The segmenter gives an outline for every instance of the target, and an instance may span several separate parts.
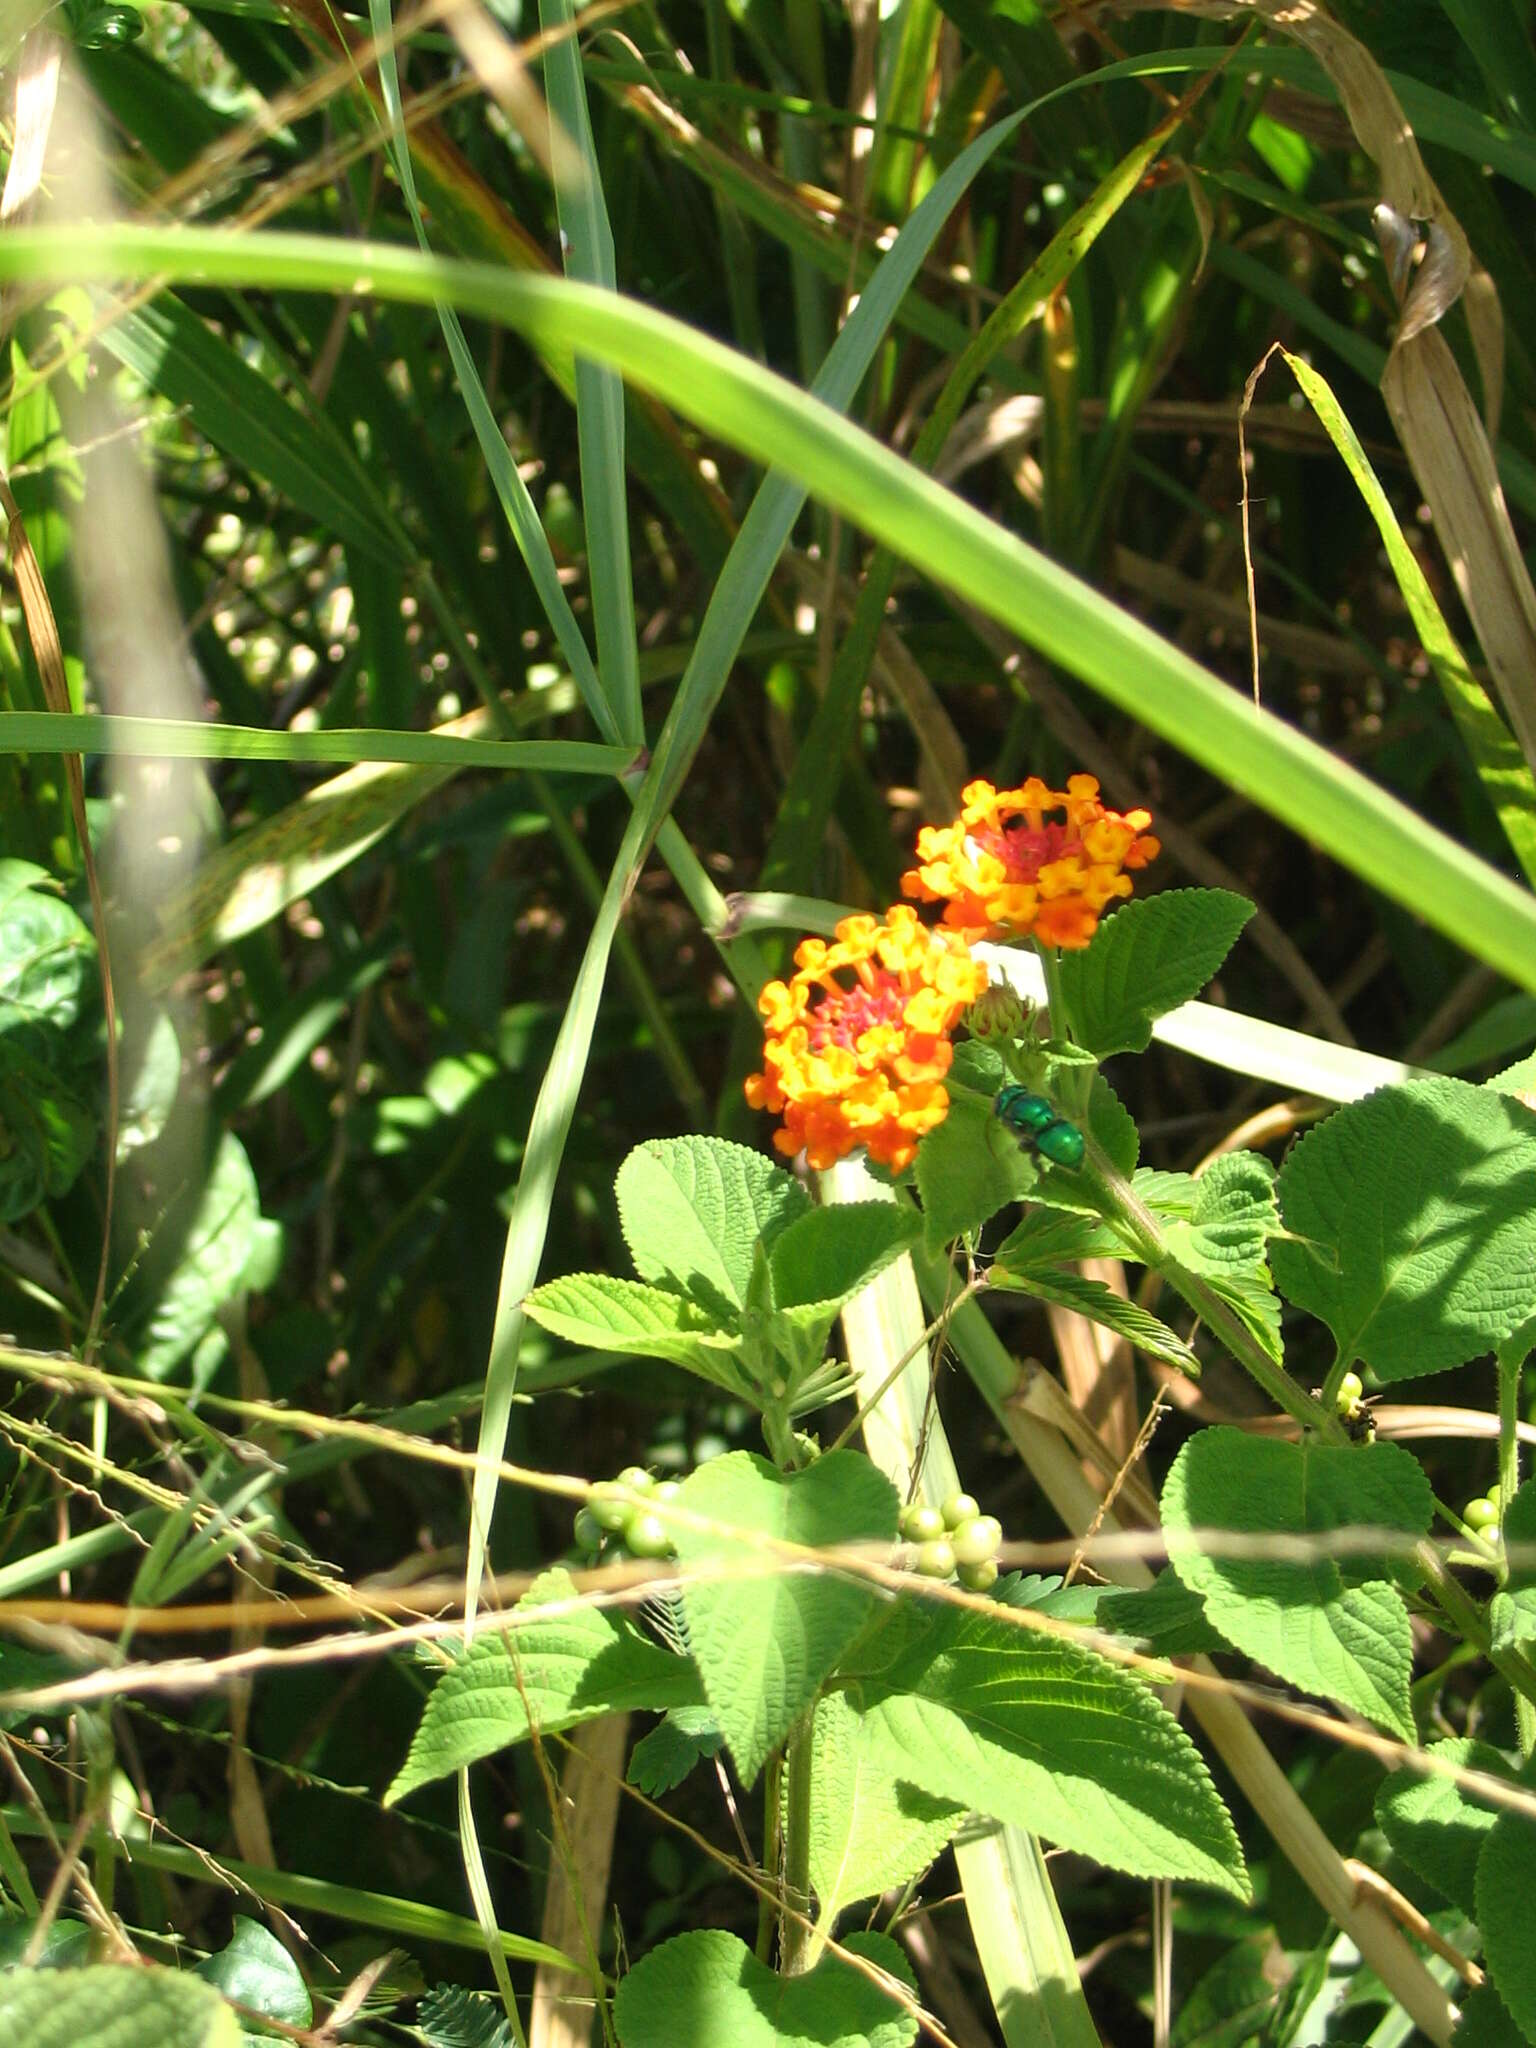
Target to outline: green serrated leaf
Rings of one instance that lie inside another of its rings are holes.
[[[915,1241],[922,1231],[922,1220],[909,1209],[886,1202],[842,1203],[816,1209],[794,1221],[776,1238],[768,1255],[775,1312],[820,1313],[830,1317]]]
[[[261,1923],[237,1914],[229,1942],[223,1950],[209,1956],[196,1966],[196,1975],[213,1986],[235,2004],[290,2027],[308,2028],[313,2021],[313,2008],[308,1990],[291,1955]]]
[[[1450,1776],[1404,1768],[1388,1774],[1376,1792],[1376,1818],[1393,1849],[1413,1871],[1474,1920],[1476,1916],[1475,1884],[1478,1861],[1484,1842],[1498,1818],[1498,1809],[1477,1802]],[[1513,1781],[1513,1774],[1500,1751],[1480,1741],[1459,1738],[1431,1744],[1428,1753],[1439,1761]]]
[[[1484,1841],[1478,1858],[1476,1882],[1476,1919],[1483,1936],[1485,1961],[1489,1977],[1508,2011],[1529,2042],[1536,2042],[1536,1886],[1531,1883],[1536,1866],[1536,1823],[1520,1812],[1506,1811],[1500,1815]]]
[[[709,1311],[687,1298],[655,1286],[602,1274],[575,1274],[552,1280],[525,1298],[524,1309],[531,1319],[578,1347],[661,1359],[677,1365],[730,1392],[751,1398],[751,1388],[739,1361],[740,1336],[720,1328]]]
[[[823,1923],[830,1924],[846,1906],[917,1877],[940,1854],[965,1814],[965,1806],[935,1798],[890,1774],[888,1753],[843,1693],[831,1693],[818,1703],[813,1726],[812,1778],[814,1799],[810,1846],[810,1877]]]
[[[1446,1077],[1383,1089],[1335,1113],[1299,1141],[1280,1170],[1278,1195],[1290,1240],[1277,1239],[1270,1250],[1276,1281],[1288,1299],[1328,1323],[1343,1357],[1364,1360],[1390,1382],[1455,1366],[1497,1345],[1536,1310],[1536,1115],[1508,1096]]]
[[[1536,1640],[1536,1478],[1526,1480],[1503,1510],[1501,1536],[1511,1556],[1505,1584],[1494,1593],[1488,1609],[1493,1648],[1499,1652]]]
[[[53,1063],[61,1036],[76,1022],[94,966],[95,945],[91,933],[73,909],[56,892],[46,871],[23,860],[0,859],[0,1038],[16,1037],[34,1057]]]
[[[830,1954],[805,1975],[784,1977],[762,1964],[736,1936],[722,1930],[697,1930],[673,1938],[647,1954],[621,1981],[614,2002],[614,2020],[622,2048],[679,2048],[679,2044],[729,2048],[907,2048],[917,2033],[917,2021],[869,1976]],[[855,1932],[842,1944],[912,1992],[916,1984],[901,1949],[888,1936]]]
[[[1088,1133],[1104,1151],[1117,1172],[1128,1180],[1135,1172],[1139,1155],[1139,1133],[1134,1119],[1103,1074],[1095,1074],[1091,1086],[1087,1110],[1083,1122]]]
[[[1031,1205],[1018,1225],[996,1249],[993,1262],[1019,1278],[1026,1277],[1037,1269],[1049,1269],[1087,1259],[1123,1256],[1126,1249],[1121,1239],[1100,1216]]]
[[[1414,1585],[1420,1575],[1410,1550],[1429,1527],[1433,1496],[1418,1461],[1400,1447],[1384,1444],[1354,1447],[1282,1443],[1223,1427],[1205,1429],[1182,1449],[1164,1486],[1162,1508],[1172,1564],[1185,1585],[1204,1598],[1207,1618],[1230,1642],[1290,1682],[1353,1708],[1408,1741],[1415,1735],[1408,1690],[1412,1657],[1408,1615],[1399,1587]],[[1198,1547],[1204,1533],[1230,1531],[1235,1543],[1260,1554],[1214,1555]],[[1398,1545],[1355,1547],[1340,1540],[1350,1530],[1398,1536]],[[1304,1556],[1264,1554],[1265,1540],[1280,1538],[1306,1551]]]
[[[684,1571],[682,1601],[689,1642],[707,1695],[743,1780],[751,1785],[768,1753],[798,1721],[842,1651],[867,1622],[877,1600],[873,1588],[826,1573],[763,1574],[763,1537],[816,1549],[895,1538],[897,1506],[895,1489],[861,1452],[832,1451],[801,1472],[784,1474],[757,1456],[741,1451],[710,1461],[684,1480],[677,1503],[712,1527],[675,1527],[674,1540]],[[688,1577],[689,1568],[711,1567],[712,1579]]]
[[[988,1619],[945,1611],[859,1692],[859,1703],[888,1771],[933,1795],[972,1807],[1135,1875],[1192,1878],[1247,1898],[1248,1884],[1235,1832],[1198,1751],[1173,1717],[1137,1679],[1085,1648]]]
[[[404,1765],[384,1797],[393,1806],[413,1790],[525,1738],[533,1726],[548,1734],[613,1711],[658,1710],[702,1704],[698,1679],[691,1662],[659,1646],[613,1610],[576,1606],[546,1621],[530,1620],[512,1633],[482,1634],[440,1677],[429,1698]],[[566,1571],[556,1569],[541,1575],[515,1610],[516,1614],[576,1598],[574,1585]]]
[[[1217,1278],[1266,1271],[1266,1245],[1280,1225],[1274,1169],[1266,1159],[1249,1152],[1226,1154],[1214,1161],[1204,1174],[1194,1179],[1188,1215],[1169,1219],[1164,1230],[1166,1249],[1183,1267]]]
[[[788,1225],[811,1212],[810,1198],[793,1176],[759,1152],[709,1136],[650,1141],[629,1152],[614,1183],[622,1227],[641,1279],[669,1283],[713,1311],[716,1322],[725,1323],[746,1303],[757,1241],[770,1245]]]
[[[1276,2004],[1276,1985],[1272,1980],[1269,1954],[1263,1940],[1246,1940],[1234,1944],[1221,1959],[1204,1974],[1183,1999],[1170,2039],[1170,2048],[1244,2048],[1265,2038],[1265,2025]]]
[[[0,1980],[0,2032],[18,2048],[114,2048],[240,2048],[241,2031],[233,2011],[214,1988],[187,1972],[155,1967],[104,1965],[71,1970],[19,1970]]]
[[[1251,902],[1229,891],[1208,889],[1179,889],[1125,903],[1102,922],[1087,948],[1063,954],[1059,966],[1062,990],[1077,1042],[1101,1058],[1117,1052],[1144,1050],[1150,1041],[1152,1020],[1196,997],[1216,973],[1255,909]]]
[[[699,1762],[716,1755],[724,1742],[712,1710],[706,1706],[676,1708],[636,1744],[629,1761],[625,1778],[649,1797],[656,1798],[677,1786]]]
[[[1034,1267],[1026,1274],[1016,1275],[998,1263],[990,1271],[990,1285],[1002,1288],[1015,1288],[1072,1310],[1114,1332],[1151,1357],[1198,1378],[1200,1362],[1190,1347],[1168,1326],[1134,1302],[1127,1301],[1106,1284],[1062,1268]]]
[[[1210,1653],[1226,1649],[1226,1641],[1206,1618],[1203,1598],[1185,1585],[1170,1566],[1163,1569],[1149,1588],[1106,1592],[1099,1597],[1095,1619],[1101,1629],[1146,1641],[1150,1654],[1167,1657]]]
[[[1460,2003],[1460,2016],[1450,2048],[1528,2048],[1528,2038],[1516,2025],[1509,2011],[1492,1984],[1486,1982],[1471,1991]]]
[[[1029,1195],[1037,1179],[1034,1163],[1002,1128],[988,1104],[967,1097],[953,1098],[946,1119],[922,1140],[916,1156],[916,1179],[923,1207],[925,1244],[935,1253],[957,1238],[977,1230],[1000,1209]]]
[[[511,2028],[499,2004],[490,1996],[458,1985],[438,1985],[421,2000],[415,2023],[428,2048],[512,2048]]]
[[[19,1033],[0,1035],[0,1224],[18,1220],[46,1201],[65,1193],[81,1172],[96,1142],[96,1117],[77,1093],[74,1085],[41,1058],[33,1056]]]

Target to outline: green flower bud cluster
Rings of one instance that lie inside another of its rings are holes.
[[[670,1559],[676,1554],[665,1524],[655,1508],[678,1494],[678,1481],[658,1481],[641,1466],[626,1467],[614,1481],[596,1484],[574,1520],[574,1538],[577,1546],[590,1561],[616,1562],[628,1557],[644,1559]]]
[[[971,1495],[957,1491],[939,1509],[913,1502],[902,1510],[898,1533],[911,1548],[910,1567],[920,1576],[944,1580],[956,1577],[963,1588],[980,1594],[989,1591],[1000,1575],[996,1557],[1002,1541],[1002,1528],[996,1518],[981,1513],[978,1502]]]

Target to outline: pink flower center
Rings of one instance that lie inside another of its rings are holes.
[[[1013,881],[1026,884],[1036,883],[1042,867],[1084,850],[1081,839],[1067,823],[1047,822],[1037,826],[1031,825],[1027,818],[1018,818],[1000,830],[982,830],[973,835],[978,845],[1003,863]]]
[[[886,970],[875,970],[875,988],[866,988],[862,983],[847,991],[830,992],[811,1007],[807,1022],[810,1050],[821,1053],[834,1044],[855,1052],[859,1036],[878,1025],[901,1025],[907,996],[898,979]]]

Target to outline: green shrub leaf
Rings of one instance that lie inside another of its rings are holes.
[[[1354,1709],[1407,1740],[1414,1739],[1409,1694],[1411,1651],[1408,1614],[1398,1587],[1417,1583],[1410,1543],[1427,1532],[1432,1508],[1431,1489],[1416,1458],[1394,1445],[1339,1447],[1261,1439],[1229,1427],[1204,1430],[1182,1449],[1165,1482],[1162,1505],[1172,1564],[1186,1587],[1204,1597],[1207,1618],[1231,1643],[1288,1681]],[[1217,1556],[1198,1548],[1201,1531],[1231,1532],[1238,1539],[1293,1538],[1310,1548],[1305,1558],[1260,1554]],[[1337,1540],[1348,1529],[1397,1533],[1401,1544],[1355,1549]]]
[[[658,1358],[680,1366],[715,1385],[738,1395],[751,1392],[739,1360],[739,1336],[718,1326],[710,1312],[685,1297],[656,1286],[603,1274],[564,1275],[535,1290],[523,1303],[529,1317],[568,1342],[584,1348]]]
[[[1511,1558],[1506,1583],[1493,1595],[1488,1611],[1494,1649],[1501,1652],[1536,1639],[1536,1479],[1529,1479],[1520,1488],[1503,1512],[1501,1532]]]
[[[631,1151],[618,1172],[615,1189],[623,1232],[642,1280],[669,1283],[716,1312],[716,1321],[729,1321],[728,1310],[745,1306],[758,1239],[769,1248],[782,1230],[811,1211],[810,1198],[794,1177],[759,1152],[714,1137],[691,1136],[648,1142]]]
[[[439,1678],[428,1700],[404,1765],[386,1794],[385,1805],[393,1805],[419,1787],[526,1738],[532,1725],[549,1734],[610,1712],[701,1704],[699,1681],[690,1661],[659,1646],[613,1610],[576,1606],[546,1621],[528,1621],[513,1634],[482,1634]],[[544,1605],[573,1601],[577,1595],[569,1574],[557,1568],[541,1575],[514,1611],[520,1615]]]
[[[220,1138],[206,1180],[163,1220],[141,1279],[149,1300],[135,1318],[137,1366],[146,1377],[163,1380],[192,1352],[222,1307],[239,1291],[255,1242],[261,1204],[255,1176],[245,1148],[228,1130]],[[171,1257],[170,1271],[161,1278],[152,1277],[160,1257]]]
[[[682,1601],[688,1640],[708,1697],[741,1776],[750,1786],[770,1749],[787,1735],[848,1643],[865,1626],[877,1598],[872,1588],[831,1574],[789,1570],[771,1577],[762,1573],[764,1537],[815,1548],[895,1539],[897,1499],[891,1483],[860,1453],[837,1450],[802,1471],[786,1475],[752,1453],[735,1452],[702,1466],[683,1483],[677,1502],[714,1528],[674,1527],[674,1542],[684,1567],[712,1566],[718,1577],[683,1580]]]
[[[1222,889],[1180,889],[1125,903],[1103,921],[1087,948],[1062,955],[1059,967],[1063,992],[1077,1042],[1099,1057],[1144,1050],[1150,1042],[1151,1021],[1197,996],[1218,970],[1255,908],[1247,899]]]
[[[1536,1868],[1536,1823],[1520,1812],[1504,1811],[1487,1834],[1478,1859],[1476,1885],[1477,1923],[1483,1935],[1486,1969],[1502,2001],[1529,2042],[1536,2042],[1536,1888],[1531,1877]]]
[[[652,1798],[658,1798],[681,1782],[698,1763],[716,1755],[724,1742],[712,1710],[706,1706],[689,1706],[672,1709],[655,1728],[634,1745],[626,1773],[627,1781]]]
[[[55,891],[45,870],[23,860],[0,859],[0,1038],[17,1037],[35,1056],[51,1060],[56,1055],[59,1037],[77,1020],[94,963],[95,946],[91,933],[75,911]]]
[[[991,1814],[1130,1874],[1198,1879],[1247,1898],[1248,1884],[1235,1832],[1198,1751],[1176,1721],[1141,1682],[1090,1650],[989,1619],[945,1611],[901,1650],[890,1665],[862,1687],[861,1706],[886,1771],[933,1795]]]
[[[813,1729],[812,1779],[814,1794],[810,1847],[810,1877],[822,1916],[829,1921],[844,1907],[916,1877],[940,1854],[965,1814],[965,1805],[932,1797],[891,1772],[888,1750],[876,1727],[859,1714],[844,1694],[831,1693],[817,1704]]]
[[[1285,1297],[1327,1322],[1344,1357],[1364,1360],[1389,1382],[1453,1367],[1493,1347],[1536,1311],[1536,1208],[1530,1193],[1536,1170],[1536,1116],[1513,1098],[1445,1077],[1386,1088],[1335,1113],[1297,1144],[1280,1172],[1279,1191],[1285,1227],[1298,1241],[1276,1240],[1271,1253],[1276,1279]]]
[[[614,2001],[614,2019],[622,2048],[679,2048],[679,2044],[729,2048],[905,2048],[915,2037],[918,2023],[877,1982],[830,1953],[807,1974],[785,1978],[761,1963],[737,1937],[722,1930],[696,1930],[671,1939],[649,1953],[621,1981]],[[913,1991],[915,1982],[901,1950],[888,1936],[856,1932],[843,1945]]]
[[[1002,1264],[1002,1252],[990,1271],[990,1285],[1000,1288],[1015,1288],[1076,1312],[1114,1332],[1151,1357],[1196,1377],[1201,1369],[1198,1358],[1185,1341],[1150,1312],[1125,1299],[1106,1284],[1063,1267],[1034,1266],[1021,1274]]]
[[[291,1955],[263,1925],[247,1917],[236,1915],[230,1941],[223,1950],[209,1956],[196,1966],[196,1975],[217,1988],[229,2000],[253,2012],[293,2027],[308,2028],[314,2019],[310,1994]]]
[[[1450,1776],[1404,1768],[1390,1773],[1378,1788],[1375,1805],[1376,1818],[1394,1851],[1411,1869],[1472,1919],[1476,1918],[1475,1884],[1478,1861],[1484,1842],[1499,1817],[1499,1810],[1476,1801]],[[1432,1744],[1428,1753],[1439,1761],[1509,1779],[1513,1776],[1501,1752],[1480,1741],[1459,1738]]]
[[[775,1309],[805,1323],[825,1316],[828,1326],[834,1314],[920,1236],[923,1222],[911,1210],[889,1202],[871,1201],[835,1205],[812,1210],[792,1223],[775,1239],[768,1257]]]
[[[945,1120],[923,1139],[916,1157],[917,1186],[923,1207],[926,1247],[934,1254],[956,1239],[977,1230],[1004,1206],[1024,1199],[1036,1185],[1036,1166],[993,1116],[990,1105],[969,1097],[954,1097]]]
[[[215,1989],[187,1971],[127,1965],[101,1965],[72,1970],[19,1970],[0,1980],[0,2034],[19,2048],[123,2048],[240,2048],[242,2033],[234,2013]]]
[[[1191,1179],[1187,1207],[1165,1210],[1164,1235],[1167,1250],[1182,1267],[1210,1276],[1225,1278],[1240,1274],[1266,1272],[1266,1245],[1280,1225],[1274,1170],[1268,1161],[1254,1153],[1236,1152],[1217,1158],[1203,1175]]]
[[[1471,1991],[1460,2003],[1460,2018],[1452,2039],[1451,2048],[1527,2048],[1528,2037],[1519,2029],[1492,1984],[1486,1982]]]
[[[1168,1657],[1209,1653],[1227,1648],[1225,1640],[1206,1618],[1203,1599],[1187,1587],[1170,1567],[1163,1568],[1149,1588],[1106,1592],[1099,1597],[1095,1619],[1101,1629],[1144,1641],[1150,1654]]]

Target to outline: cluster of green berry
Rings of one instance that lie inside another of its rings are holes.
[[[1000,1574],[996,1556],[1002,1541],[1002,1527],[995,1517],[982,1514],[975,1498],[961,1491],[949,1496],[941,1509],[911,1502],[902,1510],[898,1533],[913,1549],[911,1568],[924,1577],[946,1580],[953,1576],[969,1591],[983,1594],[991,1589]]]
[[[676,1554],[662,1517],[655,1512],[655,1505],[676,1497],[679,1481],[658,1481],[644,1468],[629,1465],[613,1481],[596,1484],[573,1521],[576,1546],[591,1561],[616,1562],[628,1557],[644,1559],[668,1559]]]
[[[1463,1510],[1463,1520],[1469,1529],[1491,1542],[1497,1543],[1502,1515],[1501,1490],[1497,1483],[1489,1487],[1487,1494],[1468,1501]]]

